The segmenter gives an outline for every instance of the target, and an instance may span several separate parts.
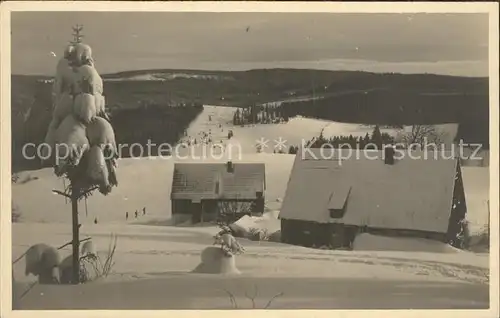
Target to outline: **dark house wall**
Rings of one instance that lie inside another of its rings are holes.
[[[283,243],[308,247],[312,247],[314,246],[318,247],[326,245],[326,246],[330,245],[331,235],[331,228],[330,224],[323,224],[315,222],[303,221],[297,220],[281,219],[281,239]]]
[[[193,209],[192,205],[191,200],[181,199],[172,199],[171,202],[171,213],[174,224],[182,223],[187,221],[191,219],[192,217],[192,209]]]
[[[203,206],[201,202],[191,202],[191,213],[192,217],[191,220],[193,224],[194,224],[206,221],[203,217]]]
[[[361,226],[348,225],[337,223],[327,224],[323,224],[312,222],[281,219],[281,232],[282,242],[289,244],[310,247],[328,246],[334,249],[351,249],[354,241],[357,235],[364,233],[389,237],[425,238],[442,242],[447,242],[447,233],[430,232],[426,231],[394,229],[372,228],[367,226],[359,227]]]
[[[255,204],[253,206],[252,213],[255,215],[261,215],[264,213],[265,207],[265,201],[264,197],[262,197],[254,201]]]
[[[442,233],[412,230],[389,229],[354,226],[337,223],[329,224],[323,224],[311,222],[281,219],[281,237],[283,243],[308,247],[313,247],[328,246],[333,249],[351,249],[357,235],[364,233],[389,237],[425,238],[442,242],[447,242],[447,233]],[[306,234],[307,230],[310,234]]]
[[[172,214],[191,214],[191,200],[185,199],[172,199],[171,202],[171,208]]]
[[[343,224],[331,224],[330,230],[331,228],[330,246],[335,249],[351,249],[352,245],[357,234],[361,233],[360,227],[356,226],[351,226]]]
[[[177,219],[181,222],[191,219],[193,223],[216,221],[220,215],[220,211],[218,203],[222,201],[216,200],[203,200],[199,203],[195,203],[187,199],[171,199],[171,210],[173,218]],[[265,199],[262,197],[255,200],[236,200],[239,202],[245,202],[252,203],[252,208],[251,215],[262,215],[264,211],[264,205]],[[249,213],[236,213],[234,216],[235,220],[230,220],[233,222]]]
[[[255,203],[253,207],[252,213],[259,215],[260,214],[264,213],[265,207],[265,196],[263,191],[259,191],[261,192],[256,192],[256,200],[253,202]],[[265,180],[264,183],[265,185]]]
[[[369,234],[385,236],[390,237],[398,237],[417,238],[421,238],[439,241],[442,242],[446,242],[446,233],[433,232],[425,231],[413,230],[395,229],[391,229],[373,228],[368,227],[364,228],[360,228],[360,233],[369,233]]]

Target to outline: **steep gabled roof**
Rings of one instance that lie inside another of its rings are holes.
[[[224,198],[229,199],[257,199],[257,192],[265,192],[265,164],[261,163],[233,163],[233,172],[228,172],[226,163],[175,163],[174,168],[172,186],[171,199],[189,199],[194,200]]]
[[[427,158],[422,151],[411,151],[412,159],[406,151],[404,156],[397,152],[395,163],[391,165],[385,164],[382,151],[374,150],[356,151],[349,157],[347,151],[335,149],[336,154],[332,157],[326,148],[322,156],[319,149],[307,149],[297,153],[280,214],[280,218],[310,221],[322,223],[342,223],[348,225],[368,226],[378,228],[408,229],[446,233],[451,209],[458,160],[454,158],[452,152],[427,153]],[[335,219],[330,216],[330,209],[340,209],[345,206],[343,217]]]

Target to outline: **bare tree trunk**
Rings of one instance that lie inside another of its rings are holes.
[[[420,130],[420,126],[413,125],[412,127],[412,131],[411,131],[409,143],[410,145],[416,143],[419,135]]]
[[[79,231],[78,208],[78,202],[80,190],[75,184],[75,182],[72,182],[72,191],[71,195],[72,207],[72,230],[73,234],[72,245],[72,279],[72,284],[79,284],[79,272],[80,268],[79,263]]]
[[[434,126],[430,125],[413,125],[410,132],[404,134],[402,140],[406,145],[408,149],[412,146],[417,146],[423,148],[427,142],[436,143],[440,143],[444,142],[442,134],[439,133]]]

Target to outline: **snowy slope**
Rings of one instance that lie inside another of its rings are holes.
[[[129,211],[129,217],[133,220],[134,211],[146,207],[146,216],[141,215],[138,221],[143,222],[154,219],[168,219],[170,215],[170,193],[174,163],[173,159],[151,159],[124,159],[119,161],[118,171],[119,185],[108,196],[104,196],[97,192],[87,200],[87,209],[85,209],[85,201],[80,202],[81,220],[85,223],[92,223],[96,216],[99,222],[125,223],[125,213]],[[52,169],[48,168],[32,172],[20,173],[21,180],[29,176],[39,178],[23,184],[16,184],[12,186],[13,199],[22,215],[22,222],[32,222],[51,223],[56,222],[71,223],[71,205],[63,197],[51,193],[52,189],[63,189],[63,180],[54,175]],[[253,154],[244,156],[244,162],[264,162],[266,166],[267,189],[266,194],[266,200],[273,201],[283,197],[291,167],[294,159],[292,155]],[[200,160],[190,160],[195,163]]]
[[[80,205],[80,218],[82,222],[82,236],[91,235],[102,253],[106,250],[110,233],[118,234],[119,238],[114,279],[127,279],[151,277],[174,271],[189,271],[198,264],[201,250],[212,243],[212,237],[218,230],[213,227],[178,228],[169,226],[139,225],[140,224],[165,224],[170,215],[170,202],[169,198],[174,161],[179,159],[144,158],[119,160],[118,169],[119,185],[108,197],[97,193],[87,201],[87,216],[84,201]],[[485,282],[487,278],[488,254],[461,253],[382,251],[323,251],[275,243],[242,241],[248,252],[237,261],[246,275],[267,275],[353,277],[376,277],[437,280],[446,279],[474,282]],[[273,140],[281,137],[287,141],[287,146],[300,143],[302,138],[309,139],[318,135],[322,128],[326,136],[342,133],[363,135],[372,130],[368,127],[297,118],[286,124],[233,127],[230,123],[234,109],[223,107],[206,107],[205,111],[195,120],[187,132],[187,138],[200,138],[200,133],[211,130],[214,141],[220,138],[226,146],[234,144],[232,161],[264,162],[266,166],[267,189],[266,196],[268,208],[279,210],[295,156],[285,154],[272,154]],[[52,169],[44,169],[36,171],[20,173],[20,181],[32,177],[31,181],[18,183],[12,186],[13,200],[21,213],[22,223],[13,224],[13,259],[22,254],[31,244],[42,241],[58,247],[71,239],[71,208],[64,198],[51,193],[51,189],[62,189],[63,181],[54,176]],[[489,194],[488,168],[464,167],[463,174],[469,211],[468,218],[473,224],[473,231],[487,223],[487,210],[485,204]],[[254,142],[261,137],[271,140],[267,153],[256,154]],[[24,277],[22,260],[14,268],[16,277]],[[147,214],[134,218],[134,211],[147,208]],[[227,142],[227,129],[234,129],[234,138]],[[228,159],[227,153],[223,158],[206,160],[223,162]],[[199,145],[195,153],[199,155],[203,147]],[[129,221],[125,220],[125,212],[129,212]],[[185,159],[197,163],[201,159]],[[92,223],[97,216],[98,224]]]

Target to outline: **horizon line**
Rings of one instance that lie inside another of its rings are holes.
[[[428,72],[420,73],[389,72],[374,72],[362,70],[344,70],[340,69],[336,70],[308,68],[298,68],[277,67],[273,68],[254,68],[243,70],[216,70],[202,69],[170,68],[146,69],[133,69],[100,74],[101,77],[114,76],[127,73],[138,72],[142,72],[146,73],[149,72],[182,71],[194,72],[194,71],[210,73],[241,73],[254,71],[273,70],[286,70],[307,71],[330,72],[360,73],[384,75],[388,74],[393,75],[429,75],[460,78],[481,78],[483,79],[491,77],[489,75],[479,76],[457,75],[434,73],[426,73]],[[54,75],[38,74],[33,74],[11,73],[11,76],[20,76],[43,77],[49,77],[53,79]]]

